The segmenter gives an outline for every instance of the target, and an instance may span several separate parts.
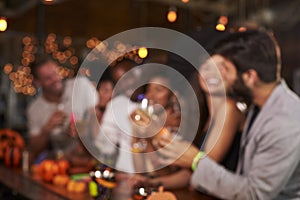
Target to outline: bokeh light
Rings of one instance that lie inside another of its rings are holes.
[[[219,21],[220,24],[227,25],[228,24],[228,20],[227,16],[220,16]]]
[[[5,65],[4,68],[4,73],[7,74],[11,73],[13,69],[13,65],[9,63]]]
[[[7,20],[4,18],[0,18],[0,31],[2,31],[2,32],[6,30],[7,28]]]
[[[247,31],[247,28],[242,26],[238,28],[239,33],[240,32],[244,32]]]
[[[176,11],[173,10],[169,10],[168,15],[167,13],[167,17],[168,21],[172,23],[176,21],[177,19],[177,15]]]
[[[3,72],[8,75],[11,82],[11,86],[15,92],[27,95],[35,95],[37,92],[33,84],[33,77],[30,66],[33,61],[35,60],[38,48],[38,43],[36,37],[29,35],[24,35],[21,41],[22,51],[20,60],[15,64],[6,63],[3,67]],[[79,62],[79,58],[76,54],[76,50],[73,46],[73,40],[71,36],[58,36],[54,33],[49,33],[45,39],[42,51],[50,56],[60,64],[58,71],[60,75],[63,79],[72,77],[77,73]],[[98,53],[101,52],[112,64],[119,62],[125,58],[130,59],[138,64],[141,64],[148,54],[148,50],[145,48],[141,48],[120,42],[113,43],[113,48],[108,48],[108,45],[106,41],[102,42],[96,37],[88,38],[85,43],[87,48],[91,49],[95,48],[95,54],[91,53],[86,57],[90,62],[98,59]],[[87,69],[78,72],[85,76],[91,76],[91,72]],[[122,56],[117,57],[121,52]]]
[[[64,36],[63,43],[64,47],[70,47],[72,43],[72,38],[70,36],[66,36],[65,38]]]
[[[221,31],[225,31],[226,29],[225,25],[221,24],[217,24],[216,26],[216,30]]]
[[[144,47],[140,47],[142,48],[139,48],[138,52],[138,56],[143,59],[147,57],[148,53],[148,49]]]

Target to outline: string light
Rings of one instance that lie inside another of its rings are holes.
[[[70,36],[66,36],[63,40],[63,45],[66,47],[70,47],[72,43],[72,38]]]
[[[6,74],[10,74],[11,73],[13,69],[13,65],[9,63],[5,65],[3,71],[4,69],[4,73]]]
[[[21,54],[22,56],[20,60],[21,66],[14,66],[8,62],[3,68],[3,72],[8,75],[12,87],[16,93],[21,93],[25,95],[36,95],[36,90],[33,84],[33,77],[29,65],[34,62],[38,47],[38,43],[35,37],[25,36],[22,39],[23,50]],[[91,51],[86,58],[90,61],[97,60],[99,51],[108,61],[112,66],[125,58],[130,59],[138,64],[141,64],[148,54],[148,50],[145,48],[140,48],[120,42],[115,43],[112,49],[108,49],[108,42],[102,42],[94,36],[86,41],[86,46],[89,48],[94,48],[98,51]],[[59,73],[62,78],[73,77],[75,73],[75,70],[79,63],[79,58],[75,54],[75,50],[72,46],[72,37],[68,36],[62,38],[62,40],[53,33],[50,33],[46,38],[44,44],[44,52],[48,54],[58,61],[61,65],[58,70]],[[83,67],[78,73],[87,76],[91,76],[91,72]],[[121,54],[124,56],[117,56]]]

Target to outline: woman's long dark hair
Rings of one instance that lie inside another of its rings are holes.
[[[193,105],[192,103],[186,102],[189,112],[189,119],[184,120],[189,122],[187,123],[197,123],[198,127],[197,132],[193,140],[193,144],[200,148],[203,142],[205,137],[205,133],[204,129],[209,117],[209,112],[205,95],[199,84],[198,75],[199,73],[200,72],[196,71],[191,75],[190,82],[197,99],[197,105]],[[191,119],[197,114],[193,112],[200,112],[200,113],[200,120],[195,120]],[[190,98],[188,98],[189,94],[185,94],[187,95],[187,102]],[[196,110],[195,107],[199,107]]]

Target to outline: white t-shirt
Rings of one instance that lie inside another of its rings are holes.
[[[97,139],[96,144],[102,154],[112,155],[118,151],[118,154],[115,166],[116,170],[132,173],[134,172],[133,158],[131,152],[132,130],[131,124],[129,120],[130,113],[137,109],[138,104],[133,102],[126,96],[121,95],[113,98],[108,104],[105,111],[100,128],[100,133]],[[119,145],[118,149],[116,145]]]
[[[93,85],[87,78],[79,75],[76,79],[69,79],[65,81],[65,85],[64,92],[62,98],[62,102],[58,104],[56,103],[49,102],[44,98],[42,94],[37,97],[29,106],[27,111],[28,123],[29,135],[31,136],[40,134],[42,127],[46,124],[53,112],[59,109],[65,112],[67,116],[64,127],[59,127],[63,130],[59,132],[57,130],[53,131],[50,137],[51,139],[52,145],[64,146],[66,144],[63,140],[66,138],[63,132],[67,127],[70,121],[72,113],[76,115],[76,119],[82,119],[85,111],[90,108],[95,106],[98,101],[98,97],[96,89]]]

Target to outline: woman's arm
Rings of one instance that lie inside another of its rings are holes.
[[[192,171],[189,169],[183,168],[178,171],[173,173],[169,175],[161,176],[155,178],[149,179],[149,184],[154,186],[163,185],[165,189],[173,189],[184,188],[188,186],[190,181],[190,178],[192,174]]]
[[[146,186],[153,187],[157,187],[161,185],[166,189],[175,189],[187,187],[189,184],[192,173],[192,171],[186,168],[184,168],[169,175],[159,176],[154,178],[150,178],[146,176],[137,174],[131,178],[130,179],[129,183],[131,187]]]

